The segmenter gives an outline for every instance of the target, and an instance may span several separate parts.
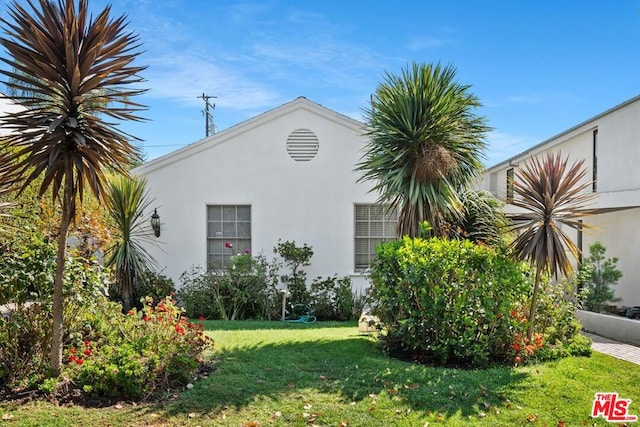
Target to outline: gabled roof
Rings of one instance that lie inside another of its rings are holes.
[[[491,172],[492,170],[499,169],[507,165],[511,165],[516,160],[521,159],[529,154],[539,150],[544,147],[549,148],[560,143],[574,132],[591,124],[597,120],[605,116],[621,109],[640,100],[640,95],[638,95],[617,105],[597,115],[574,126],[523,151],[488,168],[486,172]]]
[[[304,109],[323,117],[338,124],[352,129],[359,132],[363,131],[363,123],[311,101],[304,97],[298,97],[296,99],[251,118],[222,131],[143,164],[132,171],[137,174],[144,174],[164,167],[183,159],[197,154],[209,148],[234,138],[243,133],[297,110]]]

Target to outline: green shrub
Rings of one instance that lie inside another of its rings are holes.
[[[172,279],[160,273],[150,271],[145,272],[143,280],[140,281],[134,290],[134,306],[140,310],[143,306],[145,297],[151,297],[156,302],[174,294],[175,292],[175,287]]]
[[[585,298],[583,303],[585,308],[590,311],[598,312],[602,312],[606,304],[620,301],[621,299],[615,297],[614,291],[611,286],[616,285],[618,281],[622,276],[622,272],[617,269],[618,257],[605,258],[606,249],[600,242],[596,242],[589,247],[590,252],[590,256],[586,258],[580,268],[580,272],[583,286],[586,290]]]
[[[181,277],[182,286],[177,293],[178,298],[184,306],[188,317],[203,317],[211,319],[235,320],[252,318],[263,319],[273,319],[279,316],[280,293],[276,290],[277,274],[277,264],[269,263],[263,255],[253,256],[249,254],[234,255],[230,260],[225,271],[221,272],[213,270],[206,271],[196,268],[189,272],[185,272]]]
[[[298,304],[310,305],[311,301],[311,296],[307,286],[306,277],[306,272],[301,268],[310,265],[310,261],[313,254],[313,249],[305,243],[301,246],[296,246],[295,241],[287,241],[283,242],[279,241],[273,251],[283,259],[285,265],[290,269],[291,273],[282,275],[280,278],[285,285],[289,295],[287,300],[291,306]]]
[[[318,320],[352,320],[355,316],[354,310],[356,303],[352,290],[350,277],[344,277],[340,278],[334,277],[328,277],[324,279],[318,277],[311,283],[310,294],[311,306]]]
[[[402,240],[383,244],[378,247],[376,260],[371,265],[371,280],[373,284],[370,296],[374,306],[373,314],[377,315],[385,325],[386,333],[382,338],[387,351],[416,359],[421,362],[482,367],[497,361],[505,361],[511,357],[514,336],[526,330],[526,324],[510,314],[518,308],[523,296],[527,294],[531,286],[526,265],[512,262],[502,250],[476,245],[468,241],[432,238],[427,240],[406,238]]]
[[[35,387],[49,374],[53,288],[53,278],[55,267],[55,246],[47,240],[34,233],[17,245],[4,248],[4,252],[0,255],[0,291],[5,302],[11,301],[15,308],[9,313],[7,318],[0,319],[0,382],[14,389]],[[63,326],[68,337],[81,326],[79,320],[84,313],[91,311],[95,300],[105,293],[108,282],[108,272],[93,261],[74,256],[73,250],[66,259],[63,284],[64,307],[63,318]]]

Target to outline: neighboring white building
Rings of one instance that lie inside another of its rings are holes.
[[[272,250],[280,239],[312,246],[314,254],[307,270],[309,280],[319,276],[351,276],[355,287],[361,289],[368,285],[363,273],[377,244],[385,237],[394,238],[396,220],[383,221],[381,208],[373,205],[378,197],[370,192],[370,184],[358,183],[354,167],[361,157],[365,140],[362,123],[301,97],[174,152],[144,164],[134,170],[135,174],[146,177],[149,191],[161,220],[160,246],[148,248],[166,274],[180,287],[179,275],[195,266],[220,268],[232,254],[250,250],[254,255],[263,252],[268,258],[273,256]],[[226,241],[233,245],[233,249],[225,248]]]
[[[490,191],[499,198],[506,201],[513,196],[512,191],[507,188],[508,176],[512,176],[519,165],[536,156],[560,150],[564,157],[568,155],[571,162],[584,159],[592,189],[598,195],[593,207],[598,210],[598,214],[584,218],[584,222],[599,227],[594,231],[585,231],[582,236],[574,232],[572,234],[587,257],[589,245],[598,240],[607,248],[606,257],[619,257],[618,267],[623,273],[623,277],[614,288],[616,296],[623,299],[617,305],[626,306],[640,306],[640,198],[640,144],[640,95],[569,129],[515,156],[488,169],[481,187]]]

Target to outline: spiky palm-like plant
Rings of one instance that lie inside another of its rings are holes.
[[[592,227],[578,220],[589,213],[587,207],[596,195],[589,191],[591,183],[585,180],[586,172],[583,159],[568,166],[568,158],[562,159],[560,151],[555,154],[548,152],[543,158],[533,158],[525,163],[523,167],[517,170],[513,184],[515,198],[511,203],[525,211],[511,217],[515,222],[511,228],[517,235],[510,248],[517,258],[528,261],[535,270],[535,280],[529,315],[529,324],[527,335],[530,340],[533,334],[541,274],[548,273],[556,276],[560,273],[568,276],[574,269],[567,251],[577,260],[579,255],[579,249],[571,239],[562,229],[562,225],[579,230]]]
[[[138,55],[139,41],[137,35],[126,31],[126,17],[111,19],[109,6],[95,17],[89,14],[88,1],[64,0],[27,0],[25,9],[24,2],[12,1],[7,17],[0,20],[4,33],[0,40],[9,57],[2,59],[12,71],[0,71],[8,79],[5,84],[22,95],[13,99],[27,109],[3,116],[3,126],[12,132],[3,143],[0,182],[14,184],[22,191],[39,177],[43,178],[39,190],[41,196],[51,187],[53,198],[61,198],[63,215],[59,229],[57,261],[54,284],[53,321],[51,363],[54,373],[58,373],[61,365],[63,329],[62,308],[62,282],[68,228],[75,215],[76,200],[82,201],[85,187],[90,188],[99,200],[105,200],[103,184],[106,170],[125,172],[125,168],[139,156],[139,150],[129,142],[133,137],[119,130],[116,123],[104,119],[141,120],[137,113],[144,107],[131,99],[144,91],[136,86],[144,80],[138,75],[145,67],[132,65]]]
[[[479,100],[469,92],[470,86],[458,84],[455,80],[456,70],[451,66],[416,64],[404,69],[400,75],[386,74],[384,82],[379,85],[372,97],[370,108],[364,110],[368,141],[363,158],[356,166],[356,170],[362,173],[360,181],[374,181],[373,191],[379,192],[379,202],[399,206],[398,236],[408,235],[414,237],[420,235],[420,224],[427,220],[436,235],[445,235],[443,218],[458,215],[461,205],[457,190],[470,187],[482,168],[481,158],[486,145],[484,139],[489,129],[483,117],[475,115],[474,110],[481,106]]]
[[[492,244],[498,244],[502,242],[509,223],[509,221],[503,210],[503,203],[494,197],[491,193],[484,191],[472,189],[467,189],[460,192],[459,196],[462,203],[462,211],[460,216],[451,218],[447,220],[448,236],[451,238],[463,238],[477,243]]]
[[[133,303],[132,299],[136,285],[142,281],[146,273],[155,265],[155,261],[142,245],[150,240],[149,219],[143,215],[152,202],[146,190],[146,180],[136,177],[130,178],[120,175],[109,181],[107,188],[108,211],[116,229],[115,243],[107,251],[108,256],[106,265],[114,268],[116,279],[116,284],[123,300],[123,310],[126,312],[132,308]]]

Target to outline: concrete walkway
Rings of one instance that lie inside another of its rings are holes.
[[[593,340],[592,349],[601,353],[609,355],[616,358],[640,365],[640,347],[628,344],[621,343],[607,338],[592,334],[583,332],[583,334]]]

